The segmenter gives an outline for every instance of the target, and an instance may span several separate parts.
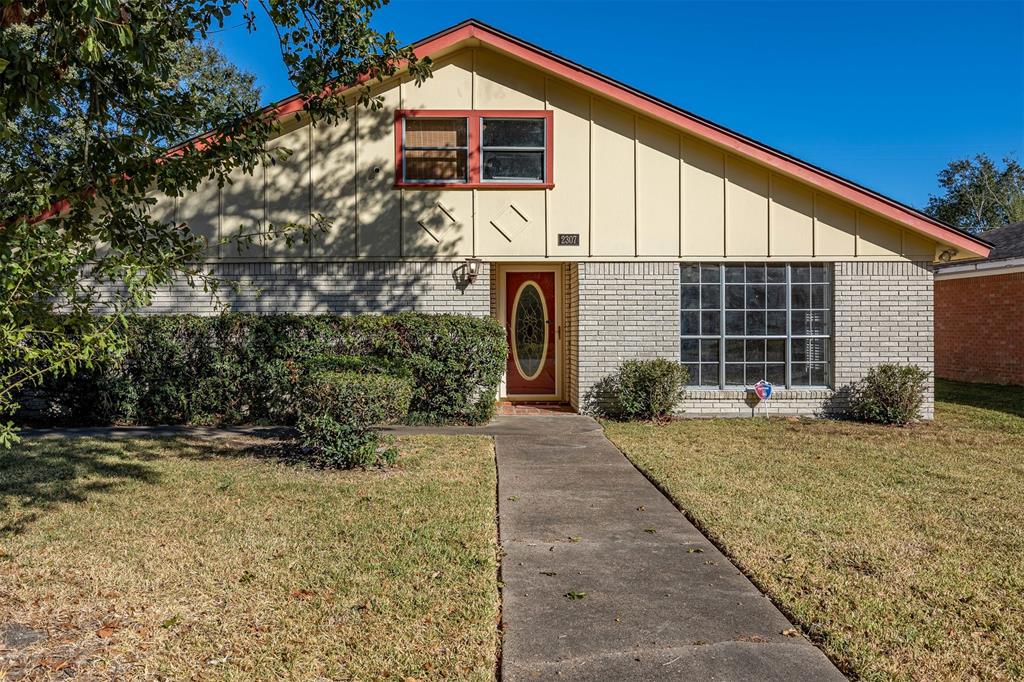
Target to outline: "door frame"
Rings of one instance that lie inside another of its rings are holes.
[[[563,383],[564,337],[562,330],[564,315],[564,301],[562,297],[562,285],[563,269],[561,263],[497,263],[497,284],[496,313],[499,323],[506,332],[507,339],[506,272],[554,272],[555,332],[554,352],[555,356],[555,394],[518,394],[510,396],[507,393],[507,374],[503,372],[499,391],[501,399],[506,400],[546,402],[559,402],[563,400]]]

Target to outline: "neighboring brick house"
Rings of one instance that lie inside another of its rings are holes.
[[[936,375],[941,378],[970,382],[1024,385],[1024,221],[985,232],[984,237],[993,247],[988,259],[967,263],[943,265],[937,268],[935,279],[935,323]]]
[[[629,358],[672,358],[688,365],[694,383],[684,407],[689,414],[750,414],[748,387],[764,377],[777,385],[772,411],[814,415],[841,403],[842,390],[880,362],[914,363],[932,371],[932,267],[940,255],[956,260],[987,255],[987,244],[897,202],[478,22],[467,21],[415,44],[417,53],[433,59],[434,75],[419,87],[403,74],[373,88],[384,104],[379,112],[358,108],[337,126],[309,126],[298,97],[275,104],[284,128],[275,142],[294,151],[286,160],[220,187],[211,182],[185,198],[157,197],[156,210],[210,239],[210,266],[247,286],[227,300],[231,309],[268,312],[385,312],[409,310],[493,315],[507,328],[511,351],[501,398],[568,402],[579,409],[595,384]],[[217,243],[239,229],[309,219],[310,213],[334,218],[334,228],[311,243],[272,243],[243,252]],[[213,312],[214,306],[200,293],[180,285],[160,294],[151,312]]]

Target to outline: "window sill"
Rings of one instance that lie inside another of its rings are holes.
[[[434,183],[398,182],[393,184],[393,189],[433,189],[456,190],[491,189],[506,190],[511,189],[550,189],[554,188],[554,183],[516,183],[494,182],[470,182],[448,183],[444,182]]]
[[[748,395],[752,395],[752,390],[733,388],[724,389],[697,387],[687,387],[684,400],[745,400]],[[834,394],[833,389],[822,387],[802,387],[790,389],[776,388],[768,402],[783,400],[826,400],[832,398]]]

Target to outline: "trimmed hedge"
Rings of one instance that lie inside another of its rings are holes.
[[[344,468],[386,466],[394,464],[398,453],[390,439],[382,439],[374,427],[398,422],[407,415],[412,394],[412,390],[409,380],[374,372],[362,373],[354,371],[316,371],[307,376],[299,387],[300,414],[298,420],[298,427],[303,440],[309,449],[313,463],[325,467]]]
[[[134,425],[183,423],[221,425],[247,423],[294,424],[298,418],[297,390],[311,364],[336,362],[332,369],[345,369],[343,363],[356,360],[324,360],[330,356],[357,356],[363,363],[358,372],[376,366],[375,372],[410,377],[412,390],[408,421],[415,423],[481,423],[492,417],[497,388],[505,366],[507,347],[502,327],[492,318],[404,313],[393,315],[266,315],[233,313],[212,317],[185,315],[138,317],[129,323],[126,354],[118,362],[52,381],[35,393],[51,403],[50,415],[42,421],[75,424],[129,423]]]

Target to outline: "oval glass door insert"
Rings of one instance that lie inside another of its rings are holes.
[[[547,311],[542,292],[536,282],[528,281],[521,285],[514,302],[512,324],[512,353],[518,371],[525,380],[532,380],[537,378],[543,368],[547,353],[548,337]]]

